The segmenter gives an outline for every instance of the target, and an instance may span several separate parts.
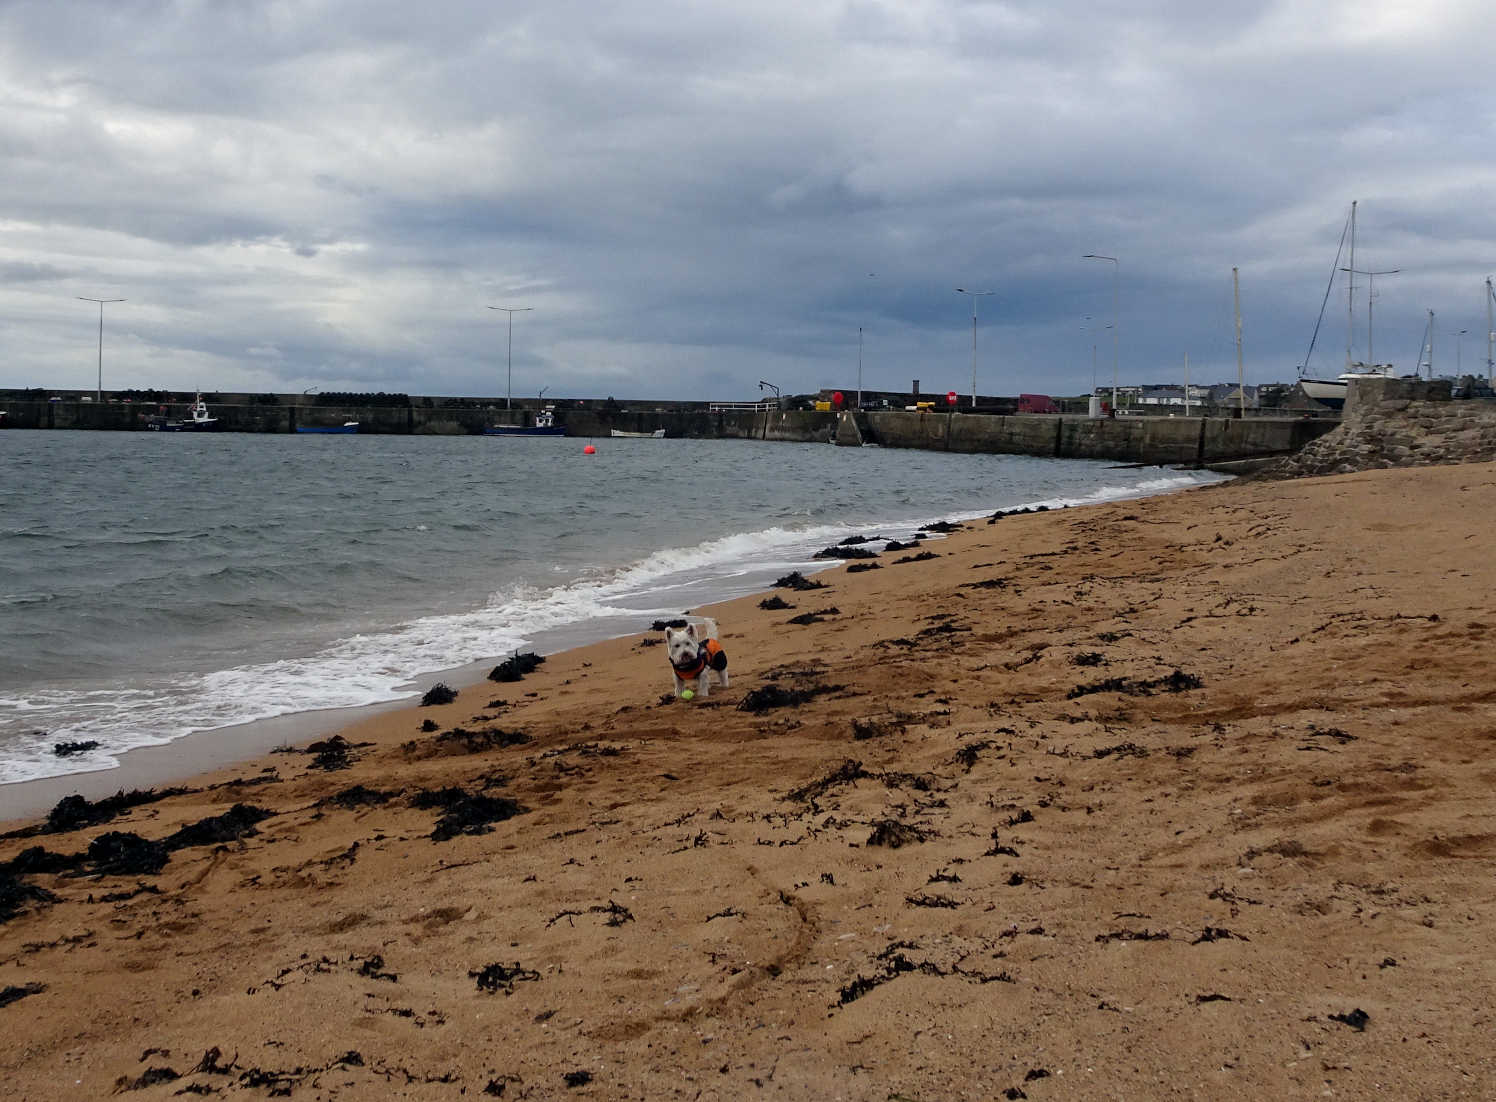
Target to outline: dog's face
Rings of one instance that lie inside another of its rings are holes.
[[[696,632],[695,625],[691,624],[683,628],[666,628],[665,637],[668,655],[673,666],[686,666],[693,660],[699,651],[700,641]]]

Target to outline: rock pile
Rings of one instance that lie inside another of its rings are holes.
[[[1496,401],[1488,399],[1452,400],[1449,380],[1373,379],[1351,381],[1342,426],[1265,471],[1269,476],[1288,478],[1345,473],[1378,468],[1436,465],[1496,460]]]

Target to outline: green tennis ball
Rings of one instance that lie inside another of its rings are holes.
[[[683,690],[680,695],[681,700],[691,701],[695,695],[694,691],[688,688]]]

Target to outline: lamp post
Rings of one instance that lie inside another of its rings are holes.
[[[863,388],[862,384],[863,368],[863,327],[859,326],[858,331],[858,376],[857,399],[857,410],[861,411],[863,403]],[[876,279],[876,273],[869,272],[868,279]]]
[[[534,309],[529,307],[521,308],[489,306],[489,309],[504,312],[508,315],[508,380],[506,386],[506,410],[512,408],[512,332],[513,314],[517,312],[527,312]]]
[[[1092,340],[1093,348],[1092,364],[1093,370],[1093,377],[1091,394],[1094,396],[1097,384],[1096,369],[1096,344],[1093,336]],[[1087,324],[1081,326],[1080,331],[1085,334],[1090,327],[1089,323],[1093,320],[1090,315],[1085,315],[1084,320]]]
[[[1118,403],[1118,377],[1119,373],[1118,362],[1119,357],[1118,344],[1119,317],[1118,312],[1120,262],[1116,257],[1099,254],[1084,254],[1083,259],[1094,259],[1112,262],[1114,267],[1113,310],[1114,378],[1112,410],[1116,411]]]
[[[1462,338],[1468,331],[1468,329],[1460,329],[1455,334],[1457,341],[1457,366],[1456,379],[1462,377]]]
[[[971,296],[972,307],[972,410],[975,411],[977,400],[976,368],[977,360],[977,301],[979,297],[996,295],[994,291],[970,291],[957,287],[956,292]]]
[[[123,298],[113,299],[101,299],[82,296],[77,296],[79,300],[99,303],[98,371],[98,381],[96,395],[97,402],[102,403],[102,347],[103,325],[103,307],[105,303],[113,303],[127,301]]]
[[[858,326],[858,369],[857,398],[856,409],[860,411],[863,403],[862,396],[863,339],[863,327]]]

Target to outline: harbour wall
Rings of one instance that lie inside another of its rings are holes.
[[[989,415],[891,411],[841,415],[857,429],[861,443],[954,451],[1104,459],[1153,464],[1200,465],[1248,460],[1290,454],[1334,428],[1334,423],[1301,418],[1263,418],[1145,417],[1099,418],[1064,415]]]
[[[1496,398],[1453,398],[1450,381],[1379,378],[1350,380],[1343,419],[1334,431],[1274,465],[1266,473],[1282,478],[1347,473],[1371,469],[1496,460]]]
[[[663,427],[671,437],[879,445],[883,447],[1097,459],[1153,464],[1208,465],[1292,454],[1335,427],[1333,422],[1300,418],[1128,417],[1096,418],[1074,415],[1004,415],[900,411],[846,412],[758,409],[597,409],[557,407],[556,419],[575,438],[609,437],[612,430],[651,432]],[[489,424],[524,424],[534,410],[498,410],[486,408],[353,407],[219,403],[210,407],[222,432],[293,433],[300,426],[335,426],[357,420],[363,434],[480,435]],[[54,401],[0,401],[7,428],[144,431],[161,408],[144,403]],[[181,418],[187,407],[170,406],[166,416]]]

